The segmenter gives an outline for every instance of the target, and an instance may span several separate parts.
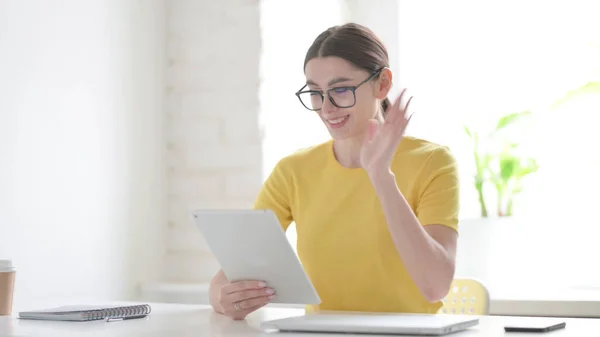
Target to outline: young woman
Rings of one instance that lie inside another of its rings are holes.
[[[266,181],[257,199],[255,208],[274,210],[285,230],[293,220],[297,228],[297,247],[299,256],[323,302],[312,310],[348,310],[352,311],[434,313],[442,306],[440,301],[447,293],[454,275],[459,206],[459,181],[457,165],[448,148],[427,141],[405,136],[404,132],[410,120],[410,100],[404,90],[392,106],[387,98],[393,82],[387,52],[383,44],[368,28],[355,24],[346,24],[328,29],[319,35],[308,50],[304,64],[306,83],[296,94],[306,109],[316,112],[331,134],[332,140],[287,156],[280,161]],[[240,319],[273,300],[276,295],[269,285],[258,280],[229,283],[224,274],[220,271],[212,280],[210,295],[214,310],[235,319]]]

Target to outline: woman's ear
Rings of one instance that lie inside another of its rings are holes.
[[[381,72],[376,83],[375,90],[376,90],[375,95],[377,99],[383,99],[387,97],[392,87],[393,81],[392,82],[393,76],[392,71],[386,67]]]

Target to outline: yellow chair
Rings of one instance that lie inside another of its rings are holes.
[[[486,287],[480,282],[476,280],[466,278],[468,279],[455,279],[453,282],[448,294],[442,301],[443,305],[440,309],[439,313],[444,314],[481,315],[488,315],[489,311],[489,293]]]

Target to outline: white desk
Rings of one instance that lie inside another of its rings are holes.
[[[259,327],[261,320],[280,318],[304,314],[302,309],[276,308],[264,308],[252,314],[244,321],[233,321],[226,317],[213,313],[209,307],[196,305],[151,303],[153,311],[149,317],[142,319],[137,319],[107,323],[103,321],[81,322],[60,322],[19,320],[13,317],[0,317],[0,336],[33,336],[60,337],[77,336],[138,337],[183,337],[187,336],[200,337],[206,336],[217,337],[250,337],[259,336],[263,337],[279,335],[293,337],[303,336],[318,337],[332,337],[337,335],[327,334],[307,334],[263,332]],[[512,317],[494,316],[481,317],[480,325],[469,330],[451,335],[458,337],[466,336],[479,337],[508,336],[512,337],[530,336],[534,334],[504,333],[503,324]],[[540,334],[540,336],[565,337],[600,336],[600,319],[567,319],[567,328],[547,334]]]
[[[492,292],[490,300],[490,313],[493,315],[575,317],[600,318],[600,288],[566,288],[560,289],[538,285],[534,288],[530,287],[518,288],[510,288],[500,292],[496,291]],[[143,298],[149,301],[156,302],[185,303],[190,304],[208,304],[208,284],[201,283],[197,284],[162,283],[158,284],[145,284],[142,289]],[[303,308],[302,306],[288,305],[287,307]]]

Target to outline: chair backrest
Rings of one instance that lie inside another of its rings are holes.
[[[443,305],[439,312],[443,314],[481,315],[489,315],[489,293],[486,287],[479,281],[472,279],[464,278],[466,279],[456,279],[454,280],[447,296],[442,300]]]

